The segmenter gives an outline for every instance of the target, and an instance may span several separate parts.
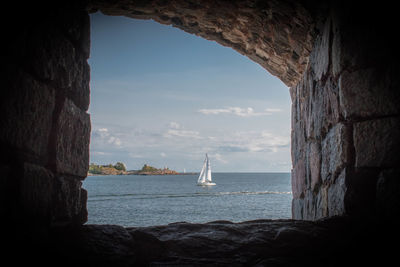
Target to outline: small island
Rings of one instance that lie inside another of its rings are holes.
[[[126,170],[125,164],[121,162],[117,162],[115,165],[111,164],[105,165],[99,165],[92,163],[89,166],[88,176],[99,175],[180,175],[195,174],[193,173],[180,173],[176,171],[170,169],[166,167],[162,169],[156,168],[152,166],[146,164],[139,170]]]

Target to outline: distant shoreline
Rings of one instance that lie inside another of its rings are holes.
[[[90,163],[87,176],[106,175],[191,175],[198,174],[195,172],[190,172],[186,173],[186,172],[181,173],[170,169],[166,167],[162,168],[164,169],[154,167],[146,164],[139,170],[126,170],[126,166],[123,162],[118,162],[114,165],[112,164],[102,165],[98,165],[94,163]]]
[[[129,175],[150,176],[149,175],[153,176],[157,176],[176,175],[197,175],[200,173],[196,172],[177,173],[155,173],[147,172],[129,171],[125,171],[127,172],[123,172],[116,174],[107,174],[101,173],[103,174],[98,174],[88,173],[87,176],[104,176]]]
[[[187,173],[172,173],[174,174],[170,173],[161,174],[157,173],[138,173],[132,175],[191,175],[200,174],[198,173],[193,172],[189,172]]]

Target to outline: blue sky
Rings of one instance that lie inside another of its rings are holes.
[[[256,63],[241,55],[232,49],[184,32],[171,26],[162,25],[150,20],[138,20],[122,17],[105,16],[100,13],[91,14],[91,55],[89,61],[91,68],[91,101],[89,111],[92,122],[92,131],[90,149],[90,162],[101,164],[124,162],[129,169],[138,169],[146,163],[158,167],[166,166],[177,171],[199,171],[204,160],[205,152],[209,154],[213,171],[228,172],[289,172],[291,167],[290,152],[290,103],[289,88]]]

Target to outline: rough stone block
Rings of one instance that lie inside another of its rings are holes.
[[[354,125],[354,130],[353,134],[355,151],[355,167],[380,167],[391,166],[396,167],[400,162],[400,157],[398,156],[400,152],[400,122],[399,118],[386,118],[382,119],[372,120],[356,123]]]
[[[339,122],[339,104],[338,89],[336,83],[332,79],[328,78],[323,82],[318,82],[314,84],[307,84],[308,88],[302,89],[307,92],[304,96],[304,100],[302,102],[308,104],[303,109],[306,114],[303,114],[305,123],[307,138],[312,139],[318,139],[324,136],[329,129],[334,125]]]
[[[350,135],[349,130],[343,123],[339,123],[330,130],[322,142],[322,146],[321,150],[322,156],[321,173],[321,177],[323,181],[335,178],[345,166],[345,165],[349,160],[349,145]]]
[[[28,41],[30,44],[27,53],[28,58],[27,62],[29,70],[42,80],[48,80],[55,81],[57,87],[66,88],[71,86],[76,70],[73,66],[75,61],[75,49],[71,42],[67,39],[56,29],[48,25],[40,24],[29,32],[27,43]]]
[[[80,60],[76,60],[74,67],[78,69],[75,77],[72,83],[72,86],[66,89],[69,96],[74,102],[75,104],[83,110],[86,111],[88,110],[90,101],[90,85],[89,87],[90,79],[90,67],[86,60],[82,59],[78,59]]]
[[[55,86],[60,90],[64,90],[75,103],[82,109],[87,110],[89,105],[89,84],[90,70],[86,60],[76,48],[70,40],[60,33],[60,31],[52,28],[47,25],[42,25],[33,29],[30,33],[27,42],[31,43],[27,51],[27,68],[36,76],[43,80],[52,81]]]
[[[316,200],[312,191],[310,190],[306,190],[304,195],[304,202],[303,219],[306,220],[315,220],[316,214]]]
[[[342,44],[340,30],[338,29],[334,19],[333,18],[332,27],[332,35],[333,33],[332,40],[331,55],[332,73],[334,77],[337,77],[345,67],[342,64]]]
[[[379,39],[375,39],[371,34],[371,29],[368,29],[367,32],[360,31],[360,29],[354,21],[362,22],[365,26],[365,21],[360,20],[360,18],[356,19],[355,13],[350,12],[346,12],[333,6],[331,11],[332,25],[332,45],[331,54],[332,72],[335,77],[346,69],[358,67],[363,67],[368,66],[369,62],[376,63],[376,40],[380,41]],[[357,13],[362,14],[363,12],[360,13],[357,6]]]
[[[58,14],[58,18],[60,26],[64,30],[75,45],[78,50],[83,54],[85,59],[88,59],[90,54],[90,18],[86,11],[82,10],[78,11],[74,10],[66,10],[64,7]]]
[[[36,220],[44,221],[48,223],[50,222],[51,213],[52,209],[53,201],[52,201],[54,185],[54,177],[52,172],[40,166],[32,164],[26,163],[24,165],[24,171],[22,176],[20,180],[20,202],[22,205],[24,214],[29,216],[30,219],[34,218]]]
[[[400,106],[398,105],[400,98],[399,89],[394,87],[389,76],[385,74],[379,74],[373,69],[366,69],[352,72],[344,71],[339,78],[339,93],[341,109],[343,113],[343,117],[347,119],[360,118],[368,118],[376,116],[383,116],[395,114],[398,114],[400,110]]]
[[[37,81],[31,76],[23,72],[17,72],[13,78],[15,82],[4,88],[1,100],[0,111],[2,115],[0,118],[1,129],[0,130],[0,141],[9,145],[36,155],[44,158],[47,154],[47,149],[48,141],[52,125],[52,117],[55,105],[55,94],[54,90],[45,84]]]
[[[327,124],[326,122],[325,128],[330,128],[330,126],[335,124],[339,122],[340,118],[340,113],[339,92],[339,88],[337,84],[334,80],[330,78],[327,81],[324,88],[324,93],[326,98],[324,102],[325,102],[325,110],[326,118]]]
[[[303,159],[299,159],[292,171],[292,188],[293,198],[302,198],[304,197],[304,193],[306,189],[306,171],[305,160]]]
[[[89,151],[90,131],[91,127],[90,122],[90,115],[78,108],[73,102],[68,99],[66,99],[63,104],[57,123],[55,149],[55,160],[56,170],[58,173],[69,174],[86,178],[89,164]]]
[[[305,218],[303,217],[304,211],[304,199],[298,198],[293,198],[292,201],[292,219],[298,220],[302,220]]]
[[[292,162],[294,166],[300,158],[304,158],[305,153],[306,149],[306,144],[304,132],[304,125],[302,122],[298,122],[292,130],[291,135],[291,144],[292,144],[291,148],[291,152]]]
[[[315,190],[321,182],[321,153],[320,144],[317,142],[311,142],[309,143],[308,154],[308,160],[310,172],[311,184],[311,190]]]
[[[87,211],[86,207],[87,197],[87,192],[82,187],[82,182],[78,180],[74,177],[64,176],[60,176],[55,178],[55,187],[54,206],[53,214],[52,223],[57,225],[64,224],[84,224],[87,220]]]
[[[303,80],[300,86],[296,86],[296,93],[295,91],[296,96],[292,104],[292,117],[291,126],[292,124],[291,141],[292,145],[291,149],[291,153],[293,165],[295,165],[297,161],[300,157],[304,157],[305,152],[306,138],[305,132],[305,127],[307,124],[306,116],[305,115],[306,113],[304,109],[305,104],[303,95],[305,90],[303,85],[304,81]]]
[[[329,17],[326,21],[322,31],[322,34],[317,37],[316,43],[310,55],[310,63],[312,67],[315,74],[315,79],[320,80],[328,71],[330,55],[330,45],[329,41],[330,37],[331,21]]]
[[[328,194],[329,186],[327,185],[323,185],[318,192],[317,196],[315,198],[315,203],[316,201],[315,208],[315,217],[311,219],[314,219],[312,220],[323,218],[328,216],[329,215],[328,210]]]
[[[328,191],[328,206],[329,216],[333,216],[346,214],[345,213],[345,196],[347,189],[345,182],[346,176],[346,169],[344,169],[335,181],[334,183],[329,186]]]

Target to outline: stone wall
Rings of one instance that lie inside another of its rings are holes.
[[[90,36],[89,17],[84,8],[71,4],[63,6],[59,4],[43,7],[35,2],[35,6],[27,6],[18,14],[18,18],[12,22],[4,35],[8,38],[5,61],[6,71],[2,88],[0,129],[1,163],[2,169],[0,193],[1,198],[0,205],[3,223],[38,225],[46,227],[55,224],[84,223],[87,219],[86,202],[88,193],[80,187],[88,171],[90,127],[90,118],[87,112],[89,104],[89,84],[90,70],[87,62],[90,48]]]
[[[293,200],[292,209],[293,218],[311,220],[331,216],[348,214],[353,215],[383,215],[392,216],[399,215],[400,201],[398,192],[399,186],[399,176],[400,128],[399,81],[395,57],[391,54],[393,46],[390,33],[392,27],[388,20],[378,21],[370,21],[374,14],[385,12],[390,19],[388,10],[377,7],[365,8],[339,4],[330,6],[326,12],[316,23],[318,32],[310,58],[310,63],[300,83],[291,88],[292,106],[292,160],[293,164],[292,177]]]

